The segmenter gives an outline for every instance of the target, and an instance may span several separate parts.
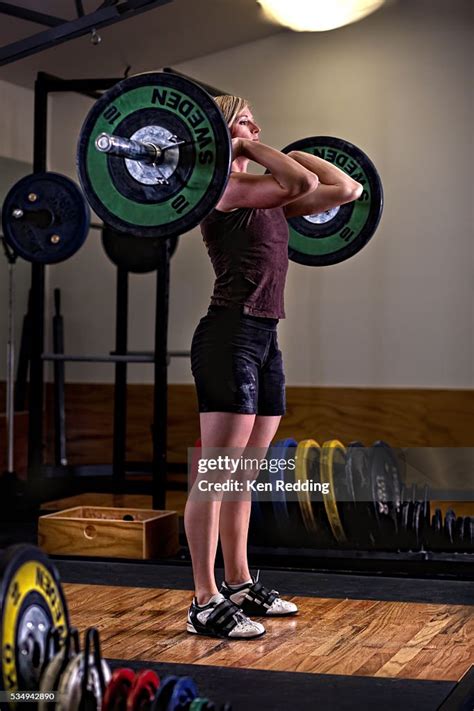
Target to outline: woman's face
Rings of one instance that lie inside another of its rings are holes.
[[[231,134],[232,138],[243,138],[258,141],[259,139],[260,127],[257,125],[249,108],[246,105],[238,114],[231,128]]]

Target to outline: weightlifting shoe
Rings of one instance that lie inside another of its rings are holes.
[[[196,634],[232,639],[249,639],[262,636],[266,631],[263,625],[248,618],[236,604],[218,592],[210,598],[207,604],[200,606],[194,597],[188,613],[187,631]]]
[[[223,582],[219,592],[227,599],[239,606],[246,615],[259,616],[288,616],[296,614],[298,610],[296,605],[279,597],[279,592],[275,590],[270,590],[264,586],[259,581],[259,572],[258,570],[256,576],[248,581],[236,586]]]

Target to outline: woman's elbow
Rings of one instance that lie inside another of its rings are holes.
[[[351,181],[353,182],[344,184],[341,188],[341,196],[345,204],[356,200],[360,198],[364,190],[363,185],[355,181]]]
[[[296,189],[297,196],[302,196],[315,191],[318,187],[319,183],[319,179],[317,175],[308,171],[309,172],[301,176],[298,182]]]

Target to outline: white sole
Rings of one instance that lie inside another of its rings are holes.
[[[249,640],[258,638],[262,636],[266,633],[265,629],[260,633],[256,635],[249,637],[248,636],[236,637],[229,636],[229,637],[224,636],[220,636],[212,634],[201,633],[196,630],[192,624],[187,623],[187,632],[198,635],[205,636],[213,637],[217,639],[240,640]]]

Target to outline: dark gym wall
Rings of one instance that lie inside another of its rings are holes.
[[[33,91],[0,80],[0,211],[3,199],[11,186],[24,175],[31,172],[33,133]],[[3,250],[0,244],[0,303],[2,307],[0,311],[0,380],[5,379],[6,367],[6,348],[8,328],[8,266],[3,254]],[[15,268],[15,300],[18,313],[22,315],[26,307],[30,275],[29,264],[18,259]],[[21,318],[17,318],[15,326],[16,337],[19,338],[21,327]],[[1,401],[0,412],[4,409]]]

